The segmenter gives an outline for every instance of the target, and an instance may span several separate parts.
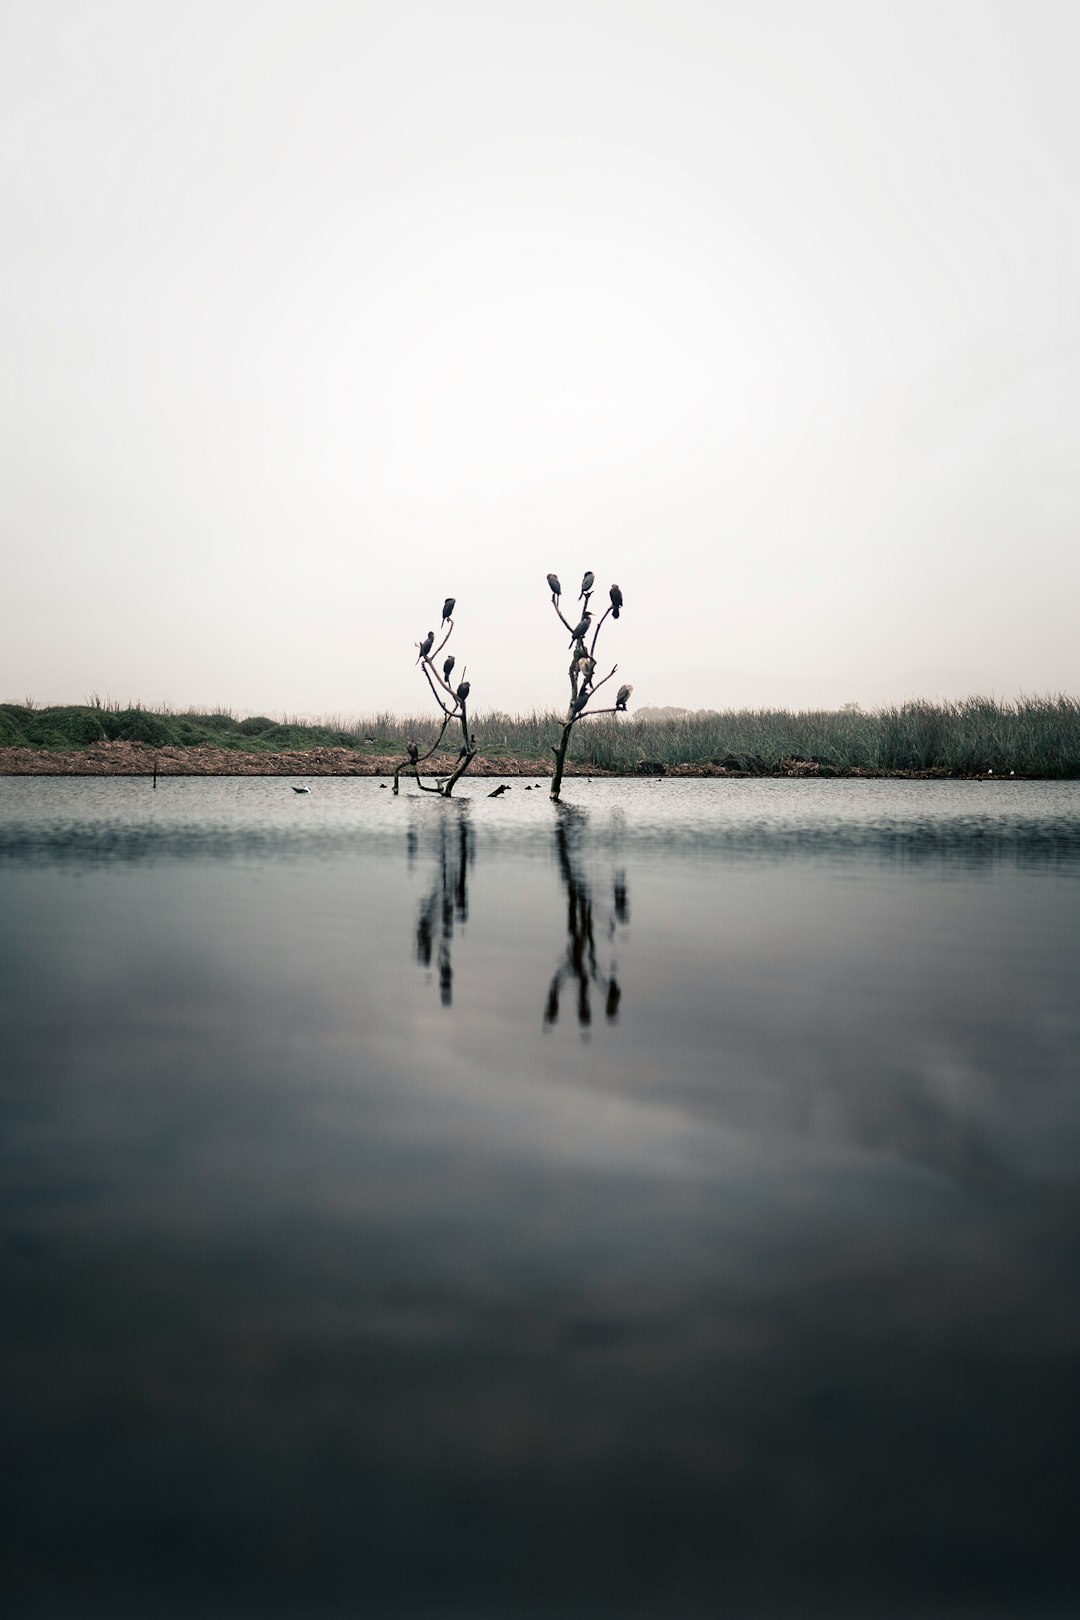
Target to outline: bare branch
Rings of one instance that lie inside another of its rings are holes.
[[[589,657],[595,657],[595,649],[600,630],[612,611],[612,605],[608,606],[595,627],[589,653]]]

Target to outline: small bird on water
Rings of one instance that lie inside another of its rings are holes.
[[[311,790],[308,786],[304,785],[300,786],[293,784],[293,792],[299,794],[309,794]]]

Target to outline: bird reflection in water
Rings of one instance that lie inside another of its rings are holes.
[[[603,997],[605,1018],[611,1023],[617,1019],[622,992],[617,975],[617,964],[613,958],[607,974],[599,966],[595,936],[596,926],[592,888],[584,872],[581,855],[588,817],[578,808],[559,805],[555,836],[557,865],[567,898],[567,942],[565,954],[550,983],[544,1013],[545,1029],[558,1021],[562,991],[569,982],[575,986],[577,1019],[582,1031],[591,1028],[593,992]],[[625,874],[618,871],[613,878],[612,903],[605,930],[608,943],[614,941],[617,928],[629,923],[629,905]]]
[[[465,924],[468,919],[467,871],[475,858],[475,836],[463,804],[459,813],[441,817],[436,840],[436,876],[430,891],[420,904],[416,929],[416,957],[423,967],[430,968],[434,958],[437,968],[441,1004],[447,1007],[452,1006],[453,984],[452,945],[456,921]],[[416,832],[410,828],[408,850],[410,861],[415,858]]]

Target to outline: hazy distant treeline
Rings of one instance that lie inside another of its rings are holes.
[[[1051,777],[1080,777],[1080,699],[1059,695],[1004,702],[975,697],[955,702],[916,701],[864,711],[855,704],[840,710],[794,711],[772,709],[729,711],[652,710],[586,721],[577,728],[573,756],[600,769],[633,770],[642,759],[670,765],[736,761],[753,770],[772,771],[791,758],[813,759],[837,769],[921,770],[937,768],[961,774],[985,772]],[[356,718],[326,717],[316,722],[286,717],[239,717],[225,709],[204,713],[95,702],[87,705],[39,707],[27,702],[0,704],[0,745],[60,750],[82,748],[107,740],[136,741],[157,747],[206,745],[258,753],[340,746],[374,755],[400,755],[410,737],[424,747],[433,741],[438,727],[432,716],[397,716],[382,712]],[[476,715],[475,728],[483,755],[547,761],[563,717],[551,710],[513,716],[497,712]]]

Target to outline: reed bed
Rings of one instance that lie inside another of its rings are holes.
[[[1080,777],[1080,699],[1060,695],[1004,701],[978,697],[950,702],[915,701],[868,710],[739,710],[640,718],[631,715],[586,719],[577,727],[571,757],[577,762],[616,772],[635,771],[644,760],[668,767],[726,762],[752,771],[775,772],[792,759],[814,760],[833,770],[942,771],[959,775],[986,773],[1059,778]],[[338,746],[378,756],[402,754],[410,737],[424,749],[433,743],[439,726],[432,714],[401,716],[382,711],[356,717],[240,716],[225,707],[199,713],[93,700],[89,705],[40,707],[30,702],[0,704],[0,745],[56,750],[75,749],[110,740],[136,741],[159,747],[208,745],[247,752],[276,752]],[[484,757],[548,762],[564,716],[549,709],[518,715],[494,711],[476,714],[473,724]]]

